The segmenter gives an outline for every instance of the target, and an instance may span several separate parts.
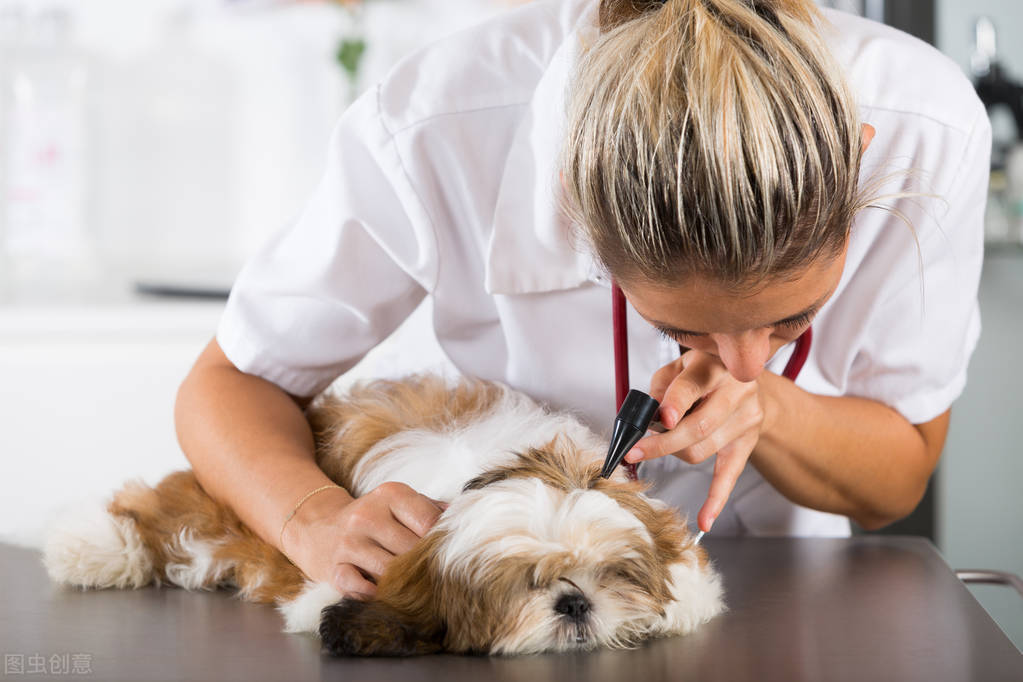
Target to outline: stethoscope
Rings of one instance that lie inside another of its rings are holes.
[[[626,297],[616,282],[612,281],[612,308],[615,374],[616,411],[620,411],[629,391],[628,346],[626,312]],[[796,340],[793,352],[787,363],[782,375],[790,380],[795,381],[807,359],[812,341],[812,328],[808,328]],[[637,480],[637,464],[623,462],[630,480]]]

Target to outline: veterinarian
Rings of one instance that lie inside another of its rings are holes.
[[[615,411],[611,279],[626,293],[632,385],[663,399],[661,417],[671,431],[642,439],[628,458],[661,497],[716,534],[848,535],[850,518],[870,529],[890,523],[914,509],[937,462],[980,328],[977,299],[990,145],[988,116],[956,66],[929,47],[890,28],[796,0],[549,0],[532,3],[431,47],[407,60],[351,106],[332,133],[326,172],[301,215],[246,266],[232,292],[218,332],[181,387],[175,411],[180,442],[204,487],[311,576],[351,593],[373,594],[373,578],[431,527],[444,505],[393,482],[355,500],[317,469],[303,407],[381,341],[430,295],[437,340],[456,367],[467,375],[501,381],[559,409],[573,410],[598,432],[607,431]],[[780,376],[796,339],[813,325],[809,359],[795,382]]]

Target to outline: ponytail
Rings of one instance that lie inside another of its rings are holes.
[[[599,9],[600,36],[585,50],[570,88],[567,129],[561,165],[567,191],[566,208],[611,274],[623,281],[638,277],[654,283],[678,283],[693,274],[710,276],[724,284],[743,285],[797,272],[821,256],[837,255],[844,247],[854,215],[869,202],[857,192],[862,136],[856,106],[839,68],[820,38],[823,19],[809,0],[602,0]]]

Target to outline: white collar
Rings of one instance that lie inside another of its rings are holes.
[[[528,110],[515,134],[506,162],[497,200],[485,272],[485,288],[491,294],[526,294],[574,288],[588,281],[605,282],[586,244],[573,245],[569,239],[571,224],[558,208],[562,193],[557,164],[566,114],[565,108],[566,88],[579,55],[582,39],[590,32],[596,31],[596,3],[592,4],[558,47],[534,91]]]

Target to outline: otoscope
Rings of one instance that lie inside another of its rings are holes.
[[[659,402],[644,392],[634,389],[630,389],[615,419],[610,446],[601,473],[602,478],[609,478],[627,453],[646,433],[659,409]],[[696,536],[694,543],[699,543],[705,533],[701,530]]]
[[[615,419],[610,446],[601,473],[602,478],[608,479],[631,448],[641,439],[648,429],[660,406],[659,402],[644,392],[632,388],[628,393]]]

